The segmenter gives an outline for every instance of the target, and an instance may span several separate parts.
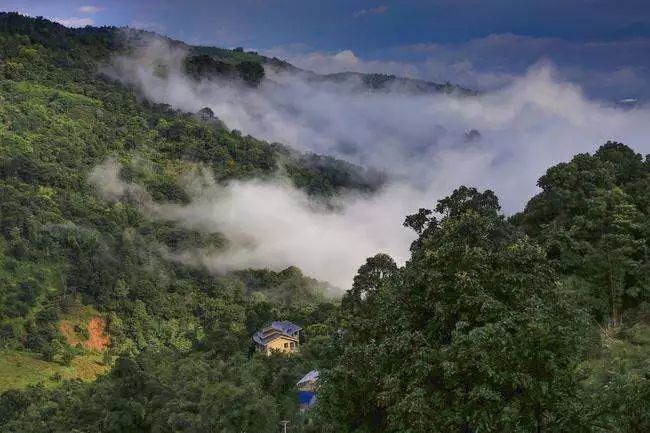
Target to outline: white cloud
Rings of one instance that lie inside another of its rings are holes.
[[[650,38],[607,42],[575,42],[554,38],[535,37],[510,34],[495,34],[457,44],[417,44],[386,49],[376,53],[373,59],[361,58],[352,51],[324,52],[314,51],[303,45],[291,44],[260,51],[265,54],[286,59],[297,66],[320,73],[328,73],[344,70],[359,72],[379,72],[441,82],[449,82],[483,90],[498,89],[510,84],[534,64],[551,61],[562,77],[580,84],[591,95],[612,100],[630,97],[650,98],[650,88],[646,84],[650,79],[650,58],[644,54],[650,50]]]
[[[67,18],[52,18],[52,20],[57,22],[67,27],[80,27],[91,26],[95,24],[94,18],[86,17],[71,17]]]
[[[79,12],[86,14],[94,14],[104,10],[104,8],[99,6],[89,5],[85,5],[78,8]]]
[[[268,56],[285,59],[296,66],[314,72],[325,74],[347,71],[356,72],[366,72],[385,73],[414,78],[420,78],[422,74],[418,67],[412,64],[395,61],[379,61],[365,60],[359,57],[351,50],[343,50],[335,52],[319,52],[309,51],[307,46],[291,44],[264,50],[254,50]]]
[[[269,141],[283,142],[301,150],[327,154],[385,170],[391,179],[385,190],[372,197],[351,196],[342,198],[340,211],[331,214],[315,207],[303,194],[284,183],[238,182],[221,189],[210,187],[198,194],[191,205],[168,212],[179,224],[196,225],[222,232],[237,245],[253,245],[217,253],[187,252],[182,260],[197,260],[217,270],[251,266],[283,267],[294,264],[317,277],[347,288],[357,268],[367,256],[383,250],[399,260],[406,257],[411,238],[401,225],[403,217],[421,207],[430,207],[460,184],[493,189],[499,196],[507,213],[518,211],[537,190],[536,181],[547,168],[580,152],[591,152],[608,139],[622,141],[643,153],[650,153],[650,109],[641,107],[628,112],[588,99],[578,86],[565,81],[550,64],[536,66],[522,76],[514,76],[502,90],[471,98],[448,95],[408,95],[397,92],[373,93],[355,92],[356,80],[339,83],[315,82],[298,75],[275,74],[257,90],[216,81],[193,82],[181,72],[182,51],[174,51],[159,43],[133,57],[116,60],[115,76],[135,86],[146,98],[192,112],[208,106],[230,127]],[[480,140],[467,141],[464,134],[473,129],[480,131]],[[160,62],[169,65],[165,78],[155,72]],[[341,61],[354,65],[355,59],[346,53]]]
[[[353,12],[353,18],[357,18],[369,15],[377,15],[386,13],[388,10],[388,6],[382,5],[383,6],[379,6],[372,8],[364,9]]]
[[[234,181],[226,185],[217,185],[206,173],[187,176],[188,190],[194,198],[191,204],[183,205],[154,203],[142,187],[121,182],[118,176],[119,166],[110,160],[95,168],[90,179],[104,197],[115,202],[126,196],[138,199],[145,212],[152,218],[178,222],[182,226],[209,232],[221,232],[228,240],[227,248],[219,251],[186,251],[169,256],[173,259],[191,265],[202,265],[217,273],[247,268],[269,268],[279,270],[297,264],[308,275],[327,281],[339,288],[347,287],[358,266],[358,261],[381,251],[396,253],[411,242],[410,231],[400,227],[403,215],[389,212],[382,199],[348,195],[339,199],[340,212],[334,212],[315,202],[281,178],[268,182],[256,180],[244,182]],[[408,192],[395,188],[383,193],[400,203],[409,199]],[[341,249],[343,237],[348,245]],[[402,262],[406,258],[398,255],[396,259]],[[394,210],[400,212],[400,207],[395,205]]]

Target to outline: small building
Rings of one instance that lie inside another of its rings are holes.
[[[269,355],[274,351],[278,351],[284,353],[293,353],[299,350],[299,335],[301,328],[297,325],[288,321],[275,321],[256,332],[253,336],[257,351],[262,351]]]
[[[303,377],[296,385],[298,389],[298,400],[299,406],[301,411],[304,411],[311,407],[316,401],[316,385],[319,375],[318,370],[312,370]]]

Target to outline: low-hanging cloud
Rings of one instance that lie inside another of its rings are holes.
[[[104,10],[104,8],[100,6],[94,5],[84,5],[78,8],[79,11],[85,14],[95,14]]]
[[[429,206],[461,184],[496,190],[507,213],[517,212],[536,191],[536,180],[547,168],[580,152],[591,152],[608,139],[621,141],[644,153],[650,151],[650,110],[643,107],[626,110],[587,99],[578,86],[559,79],[552,65],[537,65],[501,90],[476,97],[465,97],[453,94],[415,95],[395,91],[379,92],[358,92],[359,78],[338,82],[314,80],[313,76],[272,71],[259,88],[253,89],[227,82],[189,79],[181,70],[184,51],[174,50],[157,41],[135,56],[116,60],[112,74],[136,87],[146,98],[192,112],[208,106],[230,127],[267,140],[285,143],[304,151],[331,155],[359,164],[383,169],[391,180],[384,190],[371,197],[350,196],[341,198],[341,210],[333,214],[315,207],[312,201],[286,183],[234,182],[224,187],[212,187],[197,196],[191,206],[174,210],[174,219],[182,224],[197,224],[201,219],[204,228],[221,232],[242,247],[215,254],[200,255],[198,260],[216,270],[296,265],[316,277],[346,288],[363,259],[377,252],[387,252],[400,261],[406,257],[412,236],[401,225],[404,216],[420,207]],[[166,75],[157,73],[159,64],[166,64]]]
[[[406,228],[398,229],[402,210],[408,203],[410,191],[393,185],[380,196],[367,197],[351,194],[338,198],[338,211],[334,211],[313,200],[302,191],[296,189],[285,179],[279,177],[272,181],[232,181],[225,185],[217,185],[206,171],[187,174],[184,183],[193,200],[187,205],[155,202],[142,186],[119,180],[120,166],[113,160],[109,160],[93,169],[90,180],[107,200],[116,201],[127,198],[138,203],[150,218],[176,222],[184,227],[207,232],[224,234],[228,245],[218,250],[207,251],[195,250],[167,254],[171,259],[193,265],[202,265],[213,271],[220,273],[249,268],[270,268],[279,270],[296,264],[308,275],[330,283],[339,288],[346,288],[362,259],[382,251],[395,254],[398,261],[405,260],[404,245],[409,243],[412,236]],[[395,205],[388,208],[385,201],[389,197]]]
[[[345,71],[386,73],[441,82],[451,81],[458,84],[482,90],[495,90],[511,84],[523,75],[527,69],[541,61],[552,61],[563,78],[579,84],[589,95],[603,99],[615,100],[633,97],[650,100],[650,90],[647,84],[650,79],[650,58],[644,54],[650,51],[650,38],[644,37],[598,41],[572,41],[551,37],[538,37],[508,33],[490,35],[458,43],[424,43],[388,48],[373,53],[373,59],[364,58],[349,50],[322,52],[302,44],[289,44],[262,50],[264,54],[285,59],[299,67],[321,73]]]
[[[386,13],[388,10],[388,6],[383,5],[375,7],[366,9],[357,10],[352,14],[354,18],[358,18],[370,15],[378,15]]]

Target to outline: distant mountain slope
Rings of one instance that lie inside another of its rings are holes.
[[[187,203],[190,199],[182,177],[203,169],[219,182],[237,179],[271,179],[281,168],[295,185],[317,199],[335,196],[349,189],[368,192],[380,187],[381,179],[352,164],[322,156],[304,154],[278,143],[269,143],[227,128],[206,109],[190,114],[138,97],[133,90],[98,72],[116,54],[126,53],[151,36],[143,31],[128,35],[116,28],[69,29],[47,20],[0,12],[0,368],[0,385],[0,390],[42,382],[54,386],[61,378],[74,377],[89,364],[94,373],[106,370],[116,356],[147,351],[221,350],[225,356],[247,354],[252,331],[278,316],[307,325],[320,322],[323,316],[309,316],[324,304],[330,305],[323,293],[325,285],[303,275],[300,270],[247,272],[216,277],[198,264],[195,268],[172,261],[173,255],[191,249],[220,249],[226,241],[217,233],[185,228],[168,221],[152,221],[134,195],[111,201],[100,195],[89,179],[95,168],[109,160],[120,167],[116,181],[136,183],[155,203]],[[73,312],[91,306],[105,324],[107,337],[100,345],[84,344],[93,333],[70,318]],[[43,375],[32,374],[32,359],[37,360]],[[289,376],[295,381],[305,373],[299,366]]]
[[[362,91],[392,91],[405,92],[411,94],[420,94],[453,93],[463,96],[475,96],[481,93],[475,90],[452,84],[448,82],[443,84],[425,80],[396,76],[391,74],[375,73],[365,73],[346,71],[327,74],[320,74],[299,68],[286,61],[276,58],[270,58],[258,55],[263,64],[277,72],[297,73],[314,82],[348,82],[352,81],[357,83],[355,90]],[[246,54],[257,55],[250,52]]]
[[[270,58],[251,51],[244,51],[241,47],[233,50],[215,47],[199,46],[187,46],[192,55],[207,55],[224,62],[228,62],[236,64],[242,62],[258,62],[276,72],[297,73],[312,81],[339,82],[355,80],[359,83],[356,89],[360,91],[387,91],[391,90],[417,94],[454,93],[465,96],[472,96],[480,93],[477,91],[449,83],[442,84],[425,80],[396,76],[391,74],[373,73],[364,73],[345,71],[328,74],[320,74],[297,67],[287,61],[274,57]]]
[[[476,96],[480,92],[448,83],[442,84],[424,80],[400,77],[393,75],[373,73],[341,72],[343,73],[338,73],[323,75],[321,79],[335,81],[343,81],[353,79],[357,79],[361,81],[360,91],[366,89],[372,91],[387,91],[391,90],[415,94],[455,93],[464,96]]]
[[[60,47],[65,46],[65,39],[72,36],[84,38],[88,40],[103,41],[108,45],[104,47],[112,52],[129,50],[154,38],[159,38],[172,46],[189,50],[189,62],[211,62],[212,73],[229,77],[238,76],[255,86],[263,78],[264,72],[254,71],[251,77],[250,68],[256,64],[273,69],[280,72],[299,73],[314,81],[342,82],[348,80],[358,80],[359,84],[355,88],[360,91],[384,91],[393,90],[407,92],[411,94],[453,93],[468,96],[477,95],[477,91],[448,83],[444,84],[380,73],[362,73],[345,71],[331,74],[319,74],[299,68],[284,60],[264,56],[252,51],[245,51],[241,48],[230,49],[207,46],[194,46],[150,31],[113,27],[101,27],[67,28],[60,24],[41,18],[27,18],[15,13],[0,13],[0,28],[19,30],[30,34],[34,40],[47,46]]]
[[[201,46],[187,46],[193,56],[207,55],[218,61],[235,65],[244,62],[256,62],[261,64],[277,73],[295,73],[315,82],[345,82],[353,81],[356,85],[354,89],[360,91],[392,91],[405,92],[411,94],[420,94],[453,93],[464,96],[472,96],[479,95],[478,91],[452,84],[448,82],[443,84],[425,80],[396,76],[391,74],[373,73],[363,73],[346,71],[328,74],[320,74],[297,67],[286,61],[275,57],[271,58],[264,56],[252,51],[245,51],[239,47],[233,50],[221,48]]]

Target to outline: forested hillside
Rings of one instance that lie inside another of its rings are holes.
[[[382,187],[382,175],[326,156],[302,154],[281,144],[267,143],[229,129],[207,109],[188,114],[147,100],[101,72],[113,56],[132,51],[148,34],[111,28],[70,29],[46,20],[0,13],[0,432],[277,432],[282,419],[296,432],[650,432],[650,261],[650,160],[620,143],[607,143],[594,153],[577,155],[572,161],[554,166],[539,180],[540,193],[518,214],[506,219],[494,193],[462,186],[432,208],[405,217],[405,225],[415,232],[409,261],[401,267],[383,253],[368,259],[341,300],[328,298],[325,285],[292,266],[279,272],[256,268],[216,276],[201,266],[187,266],[172,259],[173,253],[192,247],[223,248],[223,236],[152,219],[129,193],[107,201],[90,180],[94,169],[109,160],[119,163],[121,181],[141,184],[155,203],[189,203],[184,175],[205,169],[217,182],[282,175],[326,206],[342,192],[352,190],[370,194]],[[260,55],[237,50],[198,47],[185,60],[186,72],[197,79],[215,74],[254,87],[265,77]],[[290,320],[303,326],[300,353],[266,357],[252,349],[251,334],[272,320]],[[299,413],[295,395],[295,381],[312,369],[320,370],[317,405],[307,413]]]
[[[336,317],[336,307],[324,297],[323,284],[306,277],[295,267],[279,272],[249,270],[217,278],[204,270],[177,265],[165,256],[189,246],[219,247],[224,240],[217,234],[210,235],[147,219],[134,201],[110,203],[102,199],[88,180],[92,169],[110,157],[122,163],[121,178],[144,185],[155,201],[184,203],[189,199],[181,184],[181,174],[206,166],[217,180],[269,177],[282,169],[299,187],[324,200],[344,189],[371,191],[379,186],[376,179],[367,182],[362,170],[332,158],[300,154],[278,144],[267,143],[228,129],[207,110],[195,114],[177,112],[167,106],[151,104],[99,73],[100,66],[116,53],[129,49],[132,39],[116,29],[89,29],[71,30],[45,20],[23,18],[14,14],[1,14],[0,19],[0,231],[0,386],[3,390],[41,384],[87,402],[78,392],[94,392],[75,382],[59,386],[66,378],[90,379],[114,365],[119,355],[164,357],[147,365],[165,369],[175,381],[178,368],[201,368],[211,375],[224,374],[227,380],[211,381],[195,372],[186,373],[196,385],[215,381],[216,393],[236,404],[245,403],[234,395],[242,393],[252,400],[231,421],[219,420],[218,412],[232,409],[215,407],[214,419],[240,427],[249,423],[264,423],[267,431],[279,417],[291,418],[295,411],[293,383],[313,367],[307,344],[304,357],[288,363],[263,358],[242,362],[249,355],[251,334],[269,320],[290,319],[302,324],[315,352],[319,350],[319,339],[331,332],[328,323]],[[12,428],[11,417],[23,413],[22,405],[53,396],[37,387],[26,394],[9,391],[0,403],[1,423],[5,429],[30,430],[21,422]],[[141,431],[152,419],[134,407],[133,420],[120,419],[126,414],[117,409],[115,424]],[[149,362],[143,359],[120,365],[135,374]],[[97,429],[117,428],[103,416],[96,416]],[[51,423],[48,428],[69,431],[64,421]],[[43,432],[44,418],[30,428]],[[105,339],[105,345],[86,344],[92,339]],[[206,394],[206,402],[221,405]],[[134,402],[124,401],[124,407],[133,407]],[[265,431],[252,426],[249,431]]]

